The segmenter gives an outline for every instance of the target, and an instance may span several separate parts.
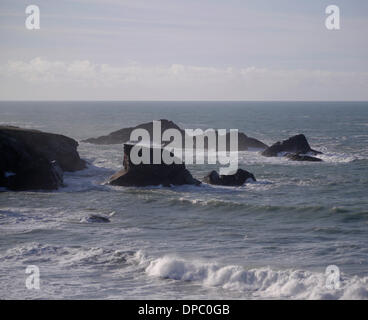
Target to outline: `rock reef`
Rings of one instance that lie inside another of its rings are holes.
[[[81,170],[86,167],[86,162],[81,159],[77,151],[78,142],[66,136],[34,130],[8,126],[0,126],[0,186],[12,190],[53,190],[63,185],[63,172]],[[146,129],[152,138],[154,129],[154,122],[149,122],[134,127],[126,128],[113,132],[106,136],[84,140],[84,142],[96,144],[124,144],[124,169],[116,173],[107,182],[112,185],[125,186],[154,186],[161,185],[165,186],[178,185],[199,185],[201,182],[194,178],[188,170],[183,162],[176,158],[172,164],[165,164],[164,160],[159,163],[145,163],[135,164],[130,157],[130,152],[134,144],[129,142],[133,129]],[[278,142],[269,147],[259,140],[250,137],[239,131],[238,136],[238,145],[239,151],[254,149],[263,149],[262,155],[267,157],[284,156],[291,161],[306,161],[319,162],[323,160],[313,156],[322,153],[311,148],[305,136],[300,134]],[[254,175],[243,169],[238,169],[234,175],[220,175],[214,170],[203,179],[207,183],[226,186],[239,186],[250,180],[256,181]],[[160,119],[161,136],[167,129],[175,129],[180,132],[183,144],[188,137],[187,133],[172,121]],[[166,142],[157,147],[153,147],[151,142],[151,146],[146,146],[151,160],[158,149],[162,160],[173,157],[172,153],[162,147],[171,142]],[[213,145],[209,143],[207,133],[199,133],[193,140],[194,149],[202,139],[205,149],[213,149]],[[228,151],[230,143],[230,132],[227,132],[225,138]],[[213,129],[212,136],[219,140],[219,131]],[[217,152],[218,143],[215,147]],[[165,153],[170,153],[168,157]]]

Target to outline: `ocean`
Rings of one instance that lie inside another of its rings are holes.
[[[78,140],[104,135],[119,129],[158,119],[170,119],[183,128],[209,128],[236,129],[269,144],[303,132],[313,148],[323,152],[321,163],[293,162],[281,157],[268,158],[255,151],[239,152],[239,166],[253,173],[258,181],[239,187],[199,186],[133,188],[103,185],[107,178],[122,167],[123,145],[94,145],[80,142],[79,154],[90,163],[84,171],[64,174],[65,187],[53,192],[0,192],[0,299],[368,299],[368,102],[102,102],[96,102],[0,102],[0,123],[63,134]],[[30,265],[38,266],[40,271],[40,289],[27,289],[25,269]],[[217,165],[189,165],[189,169],[195,178],[202,179],[210,170],[219,170]],[[336,265],[340,272],[339,286],[327,286],[326,267]],[[111,223],[100,223],[90,218],[91,214],[109,217]]]

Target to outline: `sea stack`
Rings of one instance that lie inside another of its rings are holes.
[[[275,157],[280,155],[295,154],[299,155],[300,154],[310,154],[314,155],[321,154],[321,152],[312,149],[309,144],[304,134],[300,134],[291,137],[286,140],[277,142],[262,152],[263,156],[271,157]]]
[[[169,151],[159,147],[148,146],[140,147],[142,152],[145,147],[150,157],[150,163],[143,163],[135,164],[131,157],[131,152],[135,144],[127,143],[124,146],[124,159],[123,161],[124,169],[116,173],[110,178],[108,183],[112,185],[123,186],[133,186],[140,187],[161,185],[167,187],[174,185],[198,185],[202,183],[195,179],[186,168],[184,163],[182,163],[178,158],[173,164],[165,164],[163,158]],[[157,164],[152,163],[153,155],[154,152],[159,152],[161,159],[161,163]],[[172,157],[171,152],[170,155],[166,155]]]

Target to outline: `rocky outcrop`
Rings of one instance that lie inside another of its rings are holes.
[[[209,184],[227,186],[240,186],[247,182],[248,181],[256,181],[256,179],[253,174],[247,171],[242,169],[238,169],[235,174],[231,175],[220,175],[215,171],[210,172],[204,179],[204,183],[205,182]]]
[[[303,161],[318,162],[322,162],[323,160],[319,158],[314,157],[306,155],[294,154],[287,154],[286,156],[289,160],[296,161]]]
[[[239,151],[245,151],[251,149],[263,149],[261,150],[268,148],[268,145],[267,145],[260,141],[254,138],[248,136],[241,132],[239,132],[238,135],[238,145]]]
[[[309,153],[313,155],[321,154],[321,152],[312,149],[309,144],[306,138],[303,134],[299,134],[281,142],[277,142],[262,152],[262,156],[273,157],[280,155],[285,155],[290,153],[295,154],[305,154]]]
[[[75,171],[80,170],[86,167],[85,161],[81,159],[77,151],[78,143],[74,140],[65,136],[56,134],[42,132],[40,131],[8,126],[0,126],[0,186],[13,190],[55,189],[63,184],[63,171]]]
[[[131,132],[136,129],[144,129],[148,131],[151,137],[153,136],[153,122],[149,122],[138,125],[134,127],[124,128],[113,132],[107,135],[96,138],[91,138],[81,141],[88,143],[104,145],[117,144],[122,144],[130,141]],[[168,129],[176,129],[184,134],[184,130],[183,130],[177,125],[173,122],[165,119],[160,120],[161,124],[161,134]]]
[[[268,146],[262,142],[254,138],[248,136],[242,132],[238,132],[238,151],[245,151],[254,149],[261,150],[268,148]],[[230,132],[226,132],[226,150],[229,151],[230,149]],[[216,145],[216,148],[211,148],[211,147],[208,142],[208,141],[207,137],[204,142],[204,145],[205,149],[215,149],[215,151],[218,147]],[[199,136],[196,136],[196,138],[194,141],[194,145],[195,147],[197,141],[198,141]],[[215,132],[217,140],[219,138],[219,134],[218,131]]]
[[[107,145],[112,144],[122,144],[130,141],[130,137],[133,130],[138,129],[143,129],[147,130],[152,140],[153,134],[153,122],[149,122],[147,123],[141,124],[134,127],[125,128],[111,133],[109,135],[103,136],[96,138],[92,138],[81,141],[83,142],[97,144]],[[252,149],[266,149],[268,146],[262,142],[254,138],[248,136],[241,132],[238,132],[238,150],[241,151]],[[171,121],[165,119],[161,119],[161,136],[167,129],[176,129],[181,133],[182,139],[181,143],[184,148],[185,145],[186,135],[185,130],[181,129],[178,125]],[[229,150],[230,142],[230,134],[229,131],[226,135],[226,140],[227,150]],[[204,136],[204,148],[207,149],[209,148],[208,139]],[[193,147],[195,148],[199,138],[202,136],[195,136]],[[218,131],[214,130],[217,138],[218,136]],[[162,145],[168,144],[168,141]],[[187,138],[190,136],[188,134]]]
[[[147,148],[150,156],[150,162],[146,164],[142,163],[136,164],[131,158],[131,151],[134,145],[132,144],[124,144],[124,169],[116,173],[109,179],[108,183],[112,185],[123,186],[136,186],[140,187],[145,186],[154,186],[161,185],[167,187],[173,185],[199,185],[201,182],[195,179],[186,168],[184,163],[165,164],[163,161],[164,153],[169,152],[161,148],[143,147]],[[161,164],[153,164],[152,161],[154,152],[159,152],[161,159]],[[177,162],[181,162],[178,159]]]

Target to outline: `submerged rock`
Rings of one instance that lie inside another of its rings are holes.
[[[108,183],[112,185],[125,186],[154,186],[161,185],[165,186],[178,185],[199,185],[201,182],[195,179],[186,168],[184,163],[175,164],[175,163],[168,165],[162,161],[164,154],[167,151],[161,148],[145,147],[148,151],[150,155],[151,163],[147,164],[135,164],[131,159],[131,151],[134,145],[132,144],[124,144],[124,169],[118,172],[111,177]],[[153,154],[155,149],[161,154],[161,164],[152,164]]]
[[[83,169],[86,165],[85,161],[81,159],[77,151],[78,143],[74,140],[65,136],[56,134],[42,132],[40,131],[8,126],[0,126],[0,186],[13,190],[56,189],[62,185],[63,181],[63,171],[74,171]]]
[[[256,179],[253,174],[247,171],[242,169],[238,169],[235,174],[231,175],[220,175],[215,171],[210,172],[204,179],[205,182],[211,184],[215,185],[230,186],[240,186],[250,180],[252,181],[256,181]]]
[[[289,160],[298,161],[303,161],[318,162],[322,162],[323,160],[319,158],[314,157],[306,155],[294,154],[287,154],[286,156]]]
[[[98,215],[91,215],[89,216],[81,219],[81,222],[96,223],[109,223],[110,221],[110,219],[106,217]]]
[[[280,141],[272,145],[262,152],[262,156],[273,157],[277,156],[281,153],[288,154],[288,153],[297,154],[305,154],[309,153],[314,155],[322,153],[312,149],[309,144],[306,138],[303,134],[299,134],[281,142]]]

